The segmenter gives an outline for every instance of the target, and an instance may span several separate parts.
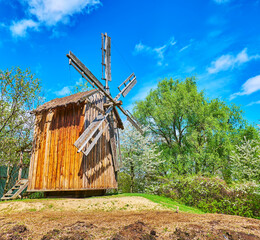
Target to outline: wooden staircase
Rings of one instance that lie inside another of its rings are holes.
[[[12,200],[18,198],[18,197],[21,198],[21,195],[20,194],[27,188],[28,184],[28,179],[20,179],[22,180],[18,180],[14,186],[5,194],[3,196],[1,199],[2,200]]]

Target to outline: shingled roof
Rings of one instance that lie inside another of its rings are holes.
[[[31,112],[36,114],[41,112],[45,110],[53,109],[59,107],[65,106],[70,104],[74,104],[85,101],[86,99],[87,98],[96,93],[100,91],[97,90],[96,89],[88,91],[82,92],[81,92],[65,97],[61,98],[57,98],[43,104],[33,111]],[[118,122],[118,127],[122,129],[124,129],[123,123],[116,109],[113,109],[116,118]]]
[[[57,98],[45,103],[37,108],[33,112],[37,113],[42,111],[51,109],[59,107],[68,105],[69,104],[73,104],[84,101],[86,98],[98,92],[98,90],[89,90],[91,91],[81,92],[65,97],[61,98]]]

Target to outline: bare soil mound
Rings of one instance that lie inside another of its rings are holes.
[[[113,231],[108,231],[108,228],[93,224],[86,221],[77,221],[72,224],[61,226],[48,231],[42,236],[36,235],[32,227],[30,231],[26,225],[15,225],[7,231],[0,234],[0,239],[5,240],[39,239],[44,240],[73,240],[96,239],[125,240],[131,240],[135,239],[142,240],[170,239],[179,240],[245,240],[259,240],[260,238],[259,225],[250,225],[250,228],[256,230],[256,234],[248,233],[241,231],[236,231],[232,230],[228,227],[221,229],[215,229],[212,225],[211,230],[208,226],[204,227],[198,224],[187,224],[177,228],[173,231],[159,228],[143,222],[139,221],[133,223],[125,226],[121,226],[118,232],[114,233],[109,237]],[[125,222],[125,219],[121,220]],[[107,235],[107,231],[110,233]]]
[[[137,222],[124,227],[120,232],[114,235],[111,239],[114,240],[136,239],[150,240],[154,240],[156,239],[155,234],[156,236],[156,232],[154,230],[150,230],[143,222],[139,221]]]
[[[54,229],[50,231],[41,238],[41,240],[50,240],[54,239],[67,240],[74,240],[92,239],[95,237],[88,232],[92,230],[91,229],[97,227],[92,224],[86,224],[85,222],[81,221],[77,221],[77,222],[70,225],[65,226],[61,229]]]

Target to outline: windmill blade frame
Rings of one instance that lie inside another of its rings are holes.
[[[102,84],[92,73],[74,54],[70,51],[67,55],[70,61],[69,64],[73,66],[80,74],[85,76],[94,84],[90,84],[94,87],[99,89],[102,94],[106,96],[111,102],[116,105],[117,104],[115,100],[113,99],[109,93],[104,90],[104,86]]]
[[[78,148],[78,153],[81,152],[94,135],[100,127],[102,124],[107,118],[110,112],[112,111],[113,107],[111,106],[112,107],[108,108],[105,115],[98,115],[96,119],[91,123],[76,141],[75,140],[74,146]],[[101,136],[100,134],[99,137]]]
[[[113,104],[115,106],[126,116],[128,121],[143,135],[143,131],[136,120],[133,119],[131,115],[124,110],[120,105],[118,105],[117,101],[120,97],[120,96],[124,94],[126,96],[136,83],[137,81],[135,76],[133,72],[119,87],[119,89],[124,84],[125,86],[123,90],[119,92],[119,93],[114,99],[106,90],[105,92],[104,87],[102,84],[92,73],[74,54],[70,51],[67,55],[70,61],[69,63],[74,66],[75,69],[86,79],[86,78],[93,83],[92,86],[94,86],[99,89],[101,93],[105,95]]]
[[[133,72],[121,85],[120,84],[118,88],[120,92],[118,95],[120,94],[121,96],[121,93],[123,97],[125,97],[135,85],[137,83],[136,76],[134,74]],[[124,86],[125,87],[121,90],[120,88],[123,84]]]

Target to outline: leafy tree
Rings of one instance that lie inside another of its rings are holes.
[[[143,191],[147,188],[152,187],[153,184],[155,184],[156,179],[160,172],[160,165],[164,162],[160,158],[160,153],[157,146],[153,143],[151,137],[148,135],[143,137],[136,129],[131,126],[127,125],[122,133],[122,160],[123,164],[122,171],[130,176],[130,192],[139,191]]]
[[[208,174],[220,174],[226,178],[230,177],[229,156],[235,145],[241,138],[240,132],[243,130],[245,134],[250,132],[248,127],[242,117],[242,112],[239,107],[234,105],[228,106],[225,102],[218,99],[214,99],[210,100],[206,98],[203,91],[198,91],[196,84],[195,77],[187,78],[183,81],[170,79],[165,79],[160,82],[155,90],[151,90],[145,100],[137,102],[134,108],[134,114],[141,123],[148,126],[163,154],[168,159],[167,164],[169,170],[164,173],[179,174],[197,174],[201,173]]]
[[[231,157],[232,165],[232,171],[233,175],[236,180],[244,180],[248,181],[255,180],[259,182],[260,180],[260,143],[259,141],[251,140],[247,140],[245,136],[241,144],[236,146],[236,150],[232,151]]]
[[[41,88],[39,79],[35,78],[33,74],[29,70],[23,71],[19,67],[4,71],[0,70],[0,165],[7,165],[10,172],[13,166],[18,163],[19,159],[20,151],[26,149],[31,148],[33,124],[33,118],[30,112],[39,102],[41,100],[40,93]],[[26,161],[29,161],[28,157]]]

